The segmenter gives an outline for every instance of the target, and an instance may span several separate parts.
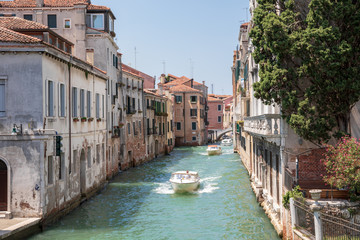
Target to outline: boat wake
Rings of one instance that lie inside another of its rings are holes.
[[[174,190],[173,190],[170,182],[167,182],[163,183],[154,183],[158,185],[158,186],[154,191],[159,194],[174,194]]]
[[[217,182],[213,182],[221,178],[221,176],[218,177],[211,177],[205,178],[200,180],[201,186],[199,190],[198,189],[198,193],[211,193],[218,189],[219,189],[218,184]]]
[[[193,193],[197,194],[196,193],[202,194],[203,193],[211,193],[218,189],[219,189],[217,181],[216,183],[215,181],[221,178],[221,176],[217,177],[208,177],[200,180],[200,186],[198,190],[193,192]],[[176,193],[173,190],[170,182],[166,182],[164,183],[155,183],[155,185],[159,185],[153,190],[158,194],[163,194],[167,195]]]

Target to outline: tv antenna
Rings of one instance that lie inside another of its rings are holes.
[[[166,61],[164,60],[162,61],[163,67],[163,73],[166,74]]]
[[[245,10],[246,14],[246,22],[248,22],[248,8],[242,8]]]

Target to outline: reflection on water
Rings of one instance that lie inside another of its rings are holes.
[[[248,175],[237,154],[233,154],[232,147],[223,147],[223,154],[218,156],[207,156],[205,147],[188,147],[177,149],[169,156],[165,156],[131,170],[122,173],[114,179],[102,193],[87,202],[41,234],[37,235],[30,239],[160,239],[279,239],[264,212],[258,205],[249,185]],[[180,170],[190,170],[197,171],[201,179],[200,188],[193,193],[183,194],[174,193],[169,180],[171,173]]]

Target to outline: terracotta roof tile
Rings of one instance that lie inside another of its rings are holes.
[[[140,75],[140,71],[137,70],[125,64],[122,64],[122,71],[133,75],[138,77],[142,77]]]
[[[38,43],[42,42],[40,39],[23,34],[19,33],[3,27],[0,27],[0,42],[6,42],[25,43]]]
[[[199,86],[204,84],[194,81],[193,80],[193,85],[198,85]]]
[[[208,97],[208,101],[211,102],[222,102],[223,100],[209,96]]]
[[[198,90],[185,85],[177,85],[173,87],[170,90],[170,91],[175,92],[193,92],[200,93],[202,92]]]
[[[109,10],[111,9],[105,6],[102,6],[90,4],[91,5],[88,5],[87,9],[90,10]]]
[[[191,80],[192,79],[189,79],[185,77],[182,77],[177,79],[164,84],[166,86],[174,86],[183,84]]]
[[[90,0],[44,0],[44,7],[71,7],[77,4],[90,4]],[[11,1],[0,1],[0,7],[7,7],[11,8],[22,7],[26,8],[27,7],[36,7],[36,0],[15,0]]]
[[[33,21],[29,21],[21,18],[15,17],[0,17],[0,27],[9,28],[7,29],[16,30],[47,30],[48,28],[49,27]]]

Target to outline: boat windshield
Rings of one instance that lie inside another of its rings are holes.
[[[196,178],[195,175],[185,174],[174,174],[173,177],[175,179],[194,179]]]

